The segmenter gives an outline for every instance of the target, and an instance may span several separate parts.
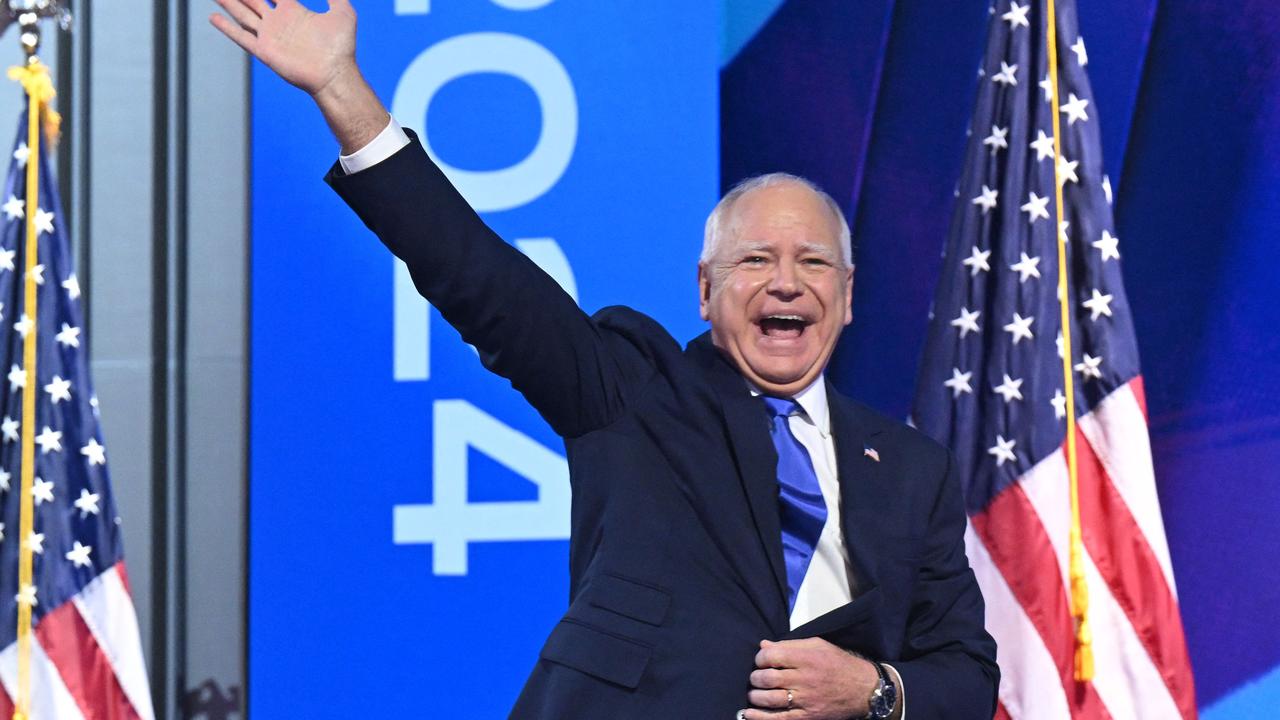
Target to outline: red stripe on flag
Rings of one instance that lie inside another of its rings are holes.
[[[1076,683],[1073,676],[1074,658],[1074,640],[1073,623],[1055,552],[1043,525],[1021,486],[1016,482],[997,495],[983,512],[970,518],[971,524],[988,550],[994,563],[1037,631],[1057,666],[1072,718],[1105,720],[1111,718],[1091,683]]]
[[[50,660],[54,664],[68,689],[87,720],[139,720],[138,715],[122,690],[109,658],[105,655],[73,602],[68,601],[44,617],[35,628],[35,633]]]
[[[122,559],[116,563],[115,567],[126,592],[132,597],[132,593],[124,561]]]
[[[15,709],[13,703],[2,685],[0,685],[0,718],[6,719],[12,717]]]
[[[1160,565],[1145,537],[1084,434],[1077,427],[1077,449],[1080,507],[1083,538],[1089,554],[1164,681],[1184,718],[1196,718],[1195,698],[1189,659],[1177,604],[1167,584]]]
[[[995,715],[993,716],[993,720],[1013,720],[1002,702],[998,702]]]

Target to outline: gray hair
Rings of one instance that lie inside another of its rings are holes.
[[[714,257],[720,246],[728,219],[733,206],[741,197],[754,190],[788,184],[798,185],[811,191],[824,202],[838,223],[840,229],[839,243],[844,264],[849,269],[853,269],[853,261],[850,228],[842,210],[832,197],[812,182],[802,177],[782,172],[775,172],[744,179],[732,188],[717,204],[706,221],[700,262],[707,263]]]

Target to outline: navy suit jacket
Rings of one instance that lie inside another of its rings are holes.
[[[588,317],[549,277],[485,226],[413,139],[409,146],[371,169],[346,176],[335,166],[326,179],[394,254],[406,262],[417,288],[479,352],[483,365],[509,380],[565,440],[573,493],[570,550],[570,606],[548,639],[511,716],[542,719],[705,718],[728,720],[746,701],[759,640],[817,637],[896,666],[907,690],[909,718],[992,718],[998,677],[994,643],[984,629],[983,600],[964,553],[965,516],[953,461],[942,446],[827,387],[842,500],[842,524],[858,591],[855,601],[790,631],[777,495],[776,457],[762,400],[751,395],[739,372],[703,335],[682,349],[656,321],[626,307],[610,307]],[[868,446],[878,451],[878,463],[864,453]]]

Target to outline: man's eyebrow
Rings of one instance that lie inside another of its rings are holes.
[[[753,253],[770,252],[773,250],[773,244],[763,241],[748,241],[739,244],[734,252],[735,257]]]
[[[835,260],[837,256],[834,250],[830,246],[814,243],[804,243],[799,248],[801,253],[815,254],[829,260]]]

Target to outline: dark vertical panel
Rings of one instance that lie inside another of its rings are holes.
[[[151,599],[152,631],[150,661],[153,694],[158,715],[167,715],[173,699],[169,670],[172,662],[168,619],[171,613],[170,540],[172,534],[171,499],[168,483],[169,453],[169,431],[166,421],[169,404],[169,315],[167,302],[169,283],[169,252],[167,234],[170,221],[168,189],[170,180],[170,148],[169,121],[170,105],[169,66],[171,54],[169,39],[171,13],[169,2],[157,2],[154,7],[152,34],[152,117],[153,123],[152,208],[151,385],[151,489],[152,497],[151,536],[153,544]]]

